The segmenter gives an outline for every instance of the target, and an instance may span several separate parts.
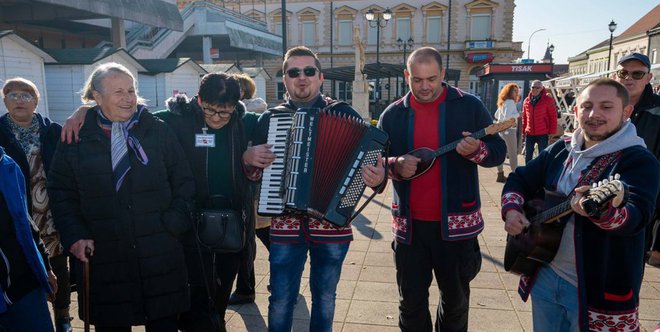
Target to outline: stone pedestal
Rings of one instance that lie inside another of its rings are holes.
[[[353,108],[360,114],[365,121],[370,122],[371,116],[369,109],[369,94],[367,81],[362,78],[353,81],[352,104]]]

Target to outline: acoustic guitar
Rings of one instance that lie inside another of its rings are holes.
[[[413,179],[423,174],[431,168],[436,158],[455,149],[457,145],[461,142],[463,138],[461,138],[450,143],[436,150],[433,150],[429,148],[418,148],[406,153],[421,159],[421,160],[417,165],[416,173],[410,177],[403,179],[408,180]],[[502,122],[496,123],[471,134],[468,136],[477,139],[503,131],[516,125],[518,120],[515,117]]]
[[[504,259],[504,267],[506,271],[518,274],[533,275],[538,267],[553,260],[559,247],[565,223],[557,221],[573,212],[569,198],[563,202],[549,209],[528,218],[530,224],[519,234],[514,236],[508,235]],[[614,207],[620,207],[624,205],[627,199],[627,194],[623,184],[619,180],[619,175],[594,185],[585,195],[586,199],[583,203],[583,208],[591,218],[600,218],[601,208],[611,200]],[[548,193],[546,191],[546,201]]]

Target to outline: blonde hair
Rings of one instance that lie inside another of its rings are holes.
[[[34,98],[38,101],[40,97],[40,94],[35,84],[31,81],[22,77],[16,77],[6,80],[2,88],[2,95],[3,99],[10,91],[19,90],[27,92]]]
[[[119,74],[123,74],[130,77],[136,90],[137,102],[138,104],[142,104],[146,102],[146,100],[138,95],[136,80],[132,73],[126,67],[121,64],[112,62],[102,64],[95,68],[84,84],[83,88],[80,92],[82,102],[87,104],[95,101],[93,94],[94,91],[101,92],[103,89],[103,80],[110,75]]]
[[[513,97],[513,92],[517,90],[519,92],[519,87],[516,83],[507,83],[502,89],[499,93],[497,103],[498,109],[500,106],[501,108],[504,103],[506,99],[511,99],[515,101],[517,104],[519,97],[520,99],[520,93],[517,94],[517,96]]]
[[[240,86],[241,94],[240,100],[247,99],[252,99],[256,92],[256,85],[253,79],[248,75],[244,73],[233,74],[238,81]]]

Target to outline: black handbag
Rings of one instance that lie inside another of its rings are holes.
[[[204,247],[216,253],[236,253],[241,251],[244,247],[246,239],[246,217],[244,213],[230,208],[218,209],[212,209],[208,208],[201,210],[198,217],[196,234],[198,243]],[[225,198],[221,196],[214,196],[209,199]]]

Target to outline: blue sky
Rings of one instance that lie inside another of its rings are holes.
[[[532,58],[541,59],[545,52],[546,45],[548,41],[556,47],[553,56],[556,63],[567,63],[567,58],[578,54],[604,40],[609,39],[610,33],[607,27],[612,19],[618,24],[614,33],[615,37],[624,31],[658,4],[658,0],[553,0],[549,1],[527,0],[516,0],[514,20],[513,41],[523,41],[522,48],[523,52],[527,52],[529,38],[531,33],[543,27],[547,30],[538,32],[532,36],[530,53]],[[523,58],[528,57],[523,53]]]

